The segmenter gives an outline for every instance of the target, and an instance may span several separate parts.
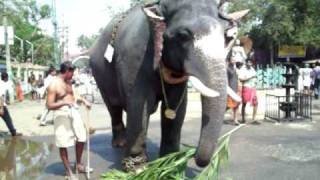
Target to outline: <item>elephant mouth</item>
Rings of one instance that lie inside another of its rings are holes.
[[[187,81],[189,77],[187,73],[183,73],[175,71],[166,67],[162,62],[160,66],[160,71],[162,71],[162,73],[164,80],[167,84],[172,84],[172,85],[176,84],[180,84],[185,82]]]
[[[197,78],[186,73],[177,72],[173,70],[168,68],[161,63],[160,68],[161,66],[160,71],[162,71],[163,78],[165,82],[172,85],[176,84],[180,84],[185,82],[189,80],[193,86],[198,92],[207,97],[216,97],[220,96],[220,93],[212,89],[211,89],[205,85]],[[238,102],[241,102],[241,97],[229,87],[229,84],[227,87],[227,94],[234,100]]]

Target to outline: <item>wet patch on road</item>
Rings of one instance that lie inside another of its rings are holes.
[[[287,127],[294,129],[305,130],[309,131],[313,131],[314,129],[312,124],[300,123],[291,123],[293,124],[288,124]]]
[[[270,157],[273,159],[282,161],[287,162],[309,162],[320,161],[320,144],[318,140],[317,142],[311,141],[307,141],[309,142],[298,143],[300,142],[285,143],[270,145],[250,145],[256,147],[251,147],[255,149],[256,149],[262,153],[265,157]]]
[[[271,147],[269,147],[269,152],[271,153],[271,157],[278,159],[282,161],[291,162],[303,162],[320,161],[320,146],[319,142],[306,142],[302,144],[300,143],[281,144]]]
[[[10,137],[12,136],[2,134],[0,140],[0,179],[35,179],[39,178],[45,167],[45,163],[51,151],[53,146],[46,143],[41,143],[35,142],[28,140],[26,140],[21,137]]]

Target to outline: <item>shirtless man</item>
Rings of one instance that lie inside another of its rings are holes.
[[[86,168],[81,163],[81,159],[85,141],[86,143],[87,135],[85,125],[80,116],[79,112],[77,108],[76,103],[80,102],[84,104],[88,109],[92,106],[84,99],[79,97],[75,97],[73,92],[71,80],[72,80],[74,69],[73,65],[69,61],[63,62],[60,67],[60,73],[51,83],[48,88],[47,104],[48,110],[54,110],[54,122],[55,142],[60,152],[60,156],[64,165],[67,179],[78,179],[73,174],[71,168],[69,164],[67,148],[75,144],[76,157],[75,172],[85,172]]]

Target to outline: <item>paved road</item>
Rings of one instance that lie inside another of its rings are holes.
[[[287,123],[289,122],[279,123],[265,122],[261,125],[248,125],[237,132],[231,137],[230,152],[231,150],[230,162],[227,168],[223,170],[221,179],[226,179],[231,178],[235,180],[297,180],[304,179],[313,180],[318,180],[320,176],[320,124],[319,120],[320,110],[320,101],[314,101],[313,110],[313,121],[308,120],[297,122]],[[103,105],[99,104],[94,106],[91,116],[93,126],[101,129],[91,138],[91,149],[90,154],[92,166],[95,170],[92,175],[94,179],[98,179],[100,174],[114,168],[119,168],[122,155],[122,150],[112,148],[110,143],[111,139],[110,123],[108,114]],[[26,102],[14,106],[10,108],[16,122],[21,122],[16,126],[22,129],[24,134],[31,135],[23,138],[39,142],[53,143],[52,130],[52,126],[44,127],[39,127],[38,122],[35,118],[38,112],[42,110],[43,103]],[[183,127],[182,142],[187,144],[196,145],[198,141],[200,124],[200,103],[197,98],[190,98],[187,117]],[[52,151],[47,156],[40,175],[40,179],[63,179],[63,166],[59,158],[58,152],[55,147],[51,147]],[[160,129],[159,114],[157,113],[151,117],[148,134],[148,152],[151,159],[157,158],[160,138]],[[190,161],[188,174],[192,176],[196,174],[200,170]],[[235,127],[225,123],[222,133]],[[74,162],[73,149],[69,150],[71,162]],[[230,119],[230,115],[226,113],[226,120]],[[260,112],[260,118],[263,118],[263,112]],[[86,179],[82,175],[80,179]],[[4,128],[0,125],[0,130]],[[23,122],[27,121],[28,123],[22,123],[23,118]]]

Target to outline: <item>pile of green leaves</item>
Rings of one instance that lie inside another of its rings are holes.
[[[112,170],[102,175],[102,179],[109,180],[157,180],[161,179],[166,180],[179,180],[184,179],[186,180],[191,178],[186,177],[185,172],[187,165],[188,161],[194,156],[197,148],[185,145],[184,150],[174,153],[168,155],[151,162],[146,165],[145,168],[135,173],[132,172],[128,173],[121,171],[116,170]],[[216,151],[212,157],[209,165],[199,174],[193,179],[195,180],[219,179],[219,173],[221,165],[226,163],[228,161],[229,153],[229,142],[231,134],[243,126],[239,126],[219,138],[218,143],[218,147]]]

